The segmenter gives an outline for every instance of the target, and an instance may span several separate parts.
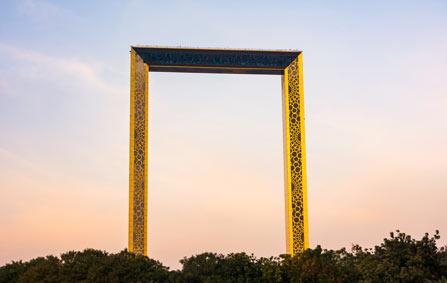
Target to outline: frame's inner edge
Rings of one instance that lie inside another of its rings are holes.
[[[213,73],[236,74],[259,74],[280,75],[284,75],[284,68],[258,68],[242,67],[238,67],[200,66],[183,66],[161,65],[153,65],[149,64],[149,72],[175,72],[198,73]]]

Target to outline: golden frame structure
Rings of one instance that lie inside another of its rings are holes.
[[[306,168],[304,113],[303,68],[301,51],[262,50],[214,49],[163,47],[139,46],[132,46],[130,52],[130,141],[129,164],[129,229],[128,248],[130,252],[147,255],[148,205],[148,117],[149,105],[148,101],[149,72],[225,73],[244,74],[265,74],[282,76],[283,127],[284,152],[286,252],[292,255],[299,253],[308,247],[308,222]]]

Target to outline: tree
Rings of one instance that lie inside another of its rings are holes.
[[[206,283],[210,282],[217,283],[278,283],[282,282],[301,283],[323,283],[328,282],[343,283],[348,282],[371,283],[447,283],[447,247],[437,248],[437,242],[440,238],[438,230],[432,237],[427,234],[418,241],[407,234],[397,231],[379,245],[369,249],[354,245],[349,253],[346,249],[334,250],[326,250],[318,246],[291,257],[290,255],[281,255],[277,257],[259,258],[243,253],[234,253],[227,255],[212,253],[204,253],[180,260],[183,269],[171,271],[159,262],[144,256],[136,255],[125,250],[114,254],[92,249],[81,251],[71,251],[63,254],[59,257],[50,256],[33,259],[27,262],[13,262],[0,267],[0,282],[127,282]]]

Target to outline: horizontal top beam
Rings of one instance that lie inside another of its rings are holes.
[[[142,58],[145,63],[149,65],[149,71],[156,72],[182,72],[205,73],[225,73],[248,74],[271,74],[282,75],[285,68],[302,52],[294,50],[290,51],[280,50],[259,50],[237,49],[219,49],[168,47],[137,46],[130,47]]]

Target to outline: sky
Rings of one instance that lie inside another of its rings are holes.
[[[303,51],[306,119],[310,245],[336,249],[354,244],[372,247],[397,228],[416,237],[440,229],[442,245],[447,243],[447,78],[447,1],[91,1],[8,0],[0,2],[0,265],[12,261],[90,247],[115,252],[127,247],[129,112],[129,51],[131,45],[148,45],[269,49],[298,49]],[[180,258],[206,251],[226,253],[244,251],[261,257],[285,253],[281,96],[280,76],[255,75],[150,73],[149,208],[149,255],[176,269]]]

